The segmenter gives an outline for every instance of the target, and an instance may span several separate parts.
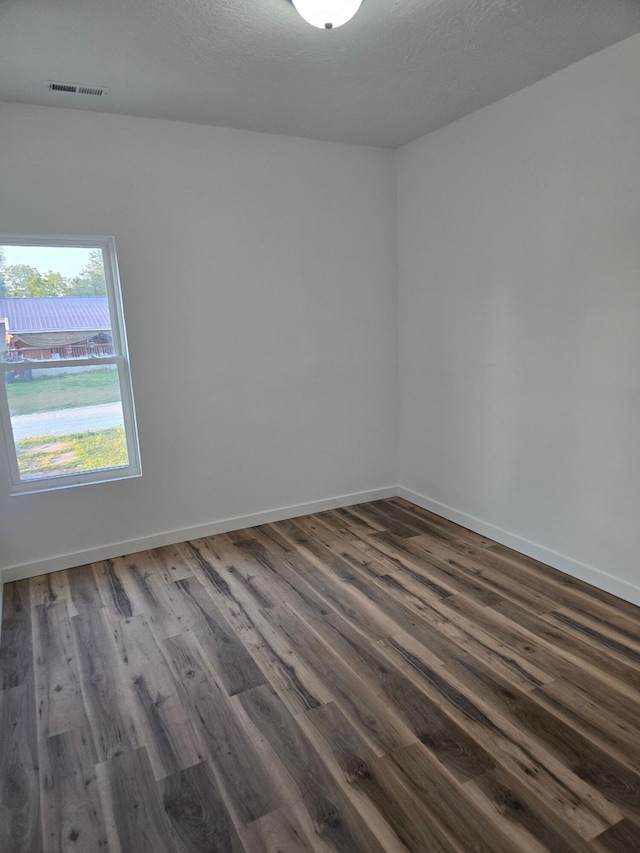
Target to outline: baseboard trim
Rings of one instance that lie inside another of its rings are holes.
[[[391,486],[372,490],[225,519],[198,526],[178,529],[124,542],[114,543],[83,551],[60,555],[36,562],[8,567],[0,571],[0,632],[2,625],[2,584],[19,580],[180,542],[323,511],[398,496],[491,539],[627,601],[640,606],[640,587],[475,517],[404,487]]]
[[[592,566],[581,562],[468,514],[404,487],[398,487],[397,495],[419,506],[510,548],[559,570],[568,575],[581,580],[636,605],[640,605],[640,587],[618,578]]]
[[[399,490],[394,486],[335,497],[221,520],[193,527],[177,529],[123,542],[114,543],[87,550],[65,554],[25,564],[8,567],[0,571],[0,586],[5,583],[37,576],[86,564],[190,540],[291,518],[299,516],[382,499],[397,496]]]

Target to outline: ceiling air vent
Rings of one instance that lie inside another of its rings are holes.
[[[49,82],[48,87],[51,91],[57,91],[71,93],[76,93],[78,87],[73,84],[53,82]]]
[[[83,85],[52,81],[48,81],[48,87],[50,91],[79,94],[81,95],[100,96],[106,94],[106,89],[102,87]]]
[[[77,92],[80,94],[96,96],[102,96],[106,90],[102,88],[98,87],[82,86],[78,86]]]

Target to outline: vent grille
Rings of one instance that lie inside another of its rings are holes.
[[[77,93],[77,86],[72,84],[49,82],[49,89],[52,91],[56,91],[72,93]]]
[[[48,87],[50,91],[69,93],[93,96],[102,96],[106,93],[106,89],[102,87],[75,84],[53,81],[48,81]]]
[[[78,94],[90,95],[95,96],[102,96],[105,91],[103,88],[96,87],[82,86],[78,86]]]

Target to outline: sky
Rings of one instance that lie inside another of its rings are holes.
[[[89,259],[90,248],[16,246],[4,245],[5,265],[26,264],[38,270],[42,275],[50,271],[58,272],[65,278],[75,278],[85,266]]]

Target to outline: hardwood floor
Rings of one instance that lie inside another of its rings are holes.
[[[394,498],[185,543],[6,585],[0,665],[0,852],[192,853],[442,851],[580,851],[640,851],[640,609],[518,554],[402,500]]]

